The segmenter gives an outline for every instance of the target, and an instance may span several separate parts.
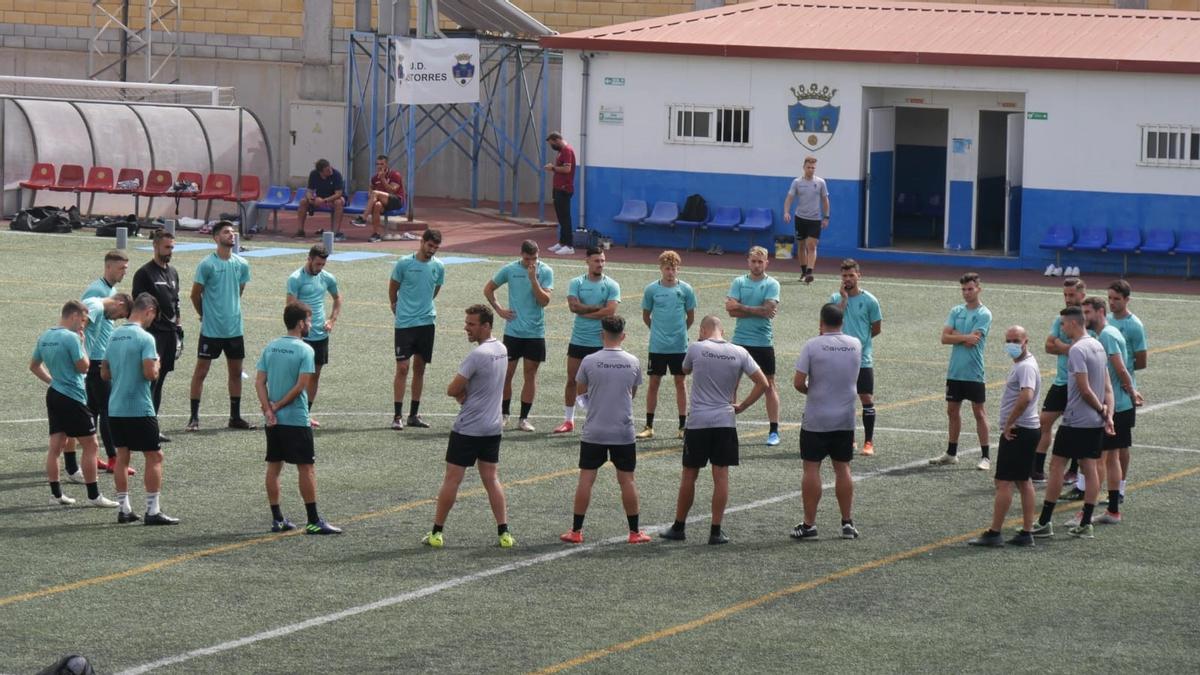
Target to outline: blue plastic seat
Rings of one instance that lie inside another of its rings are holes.
[[[1114,229],[1106,250],[1112,252],[1121,253],[1123,257],[1123,267],[1122,276],[1127,275],[1128,261],[1128,254],[1138,250],[1142,242],[1142,235],[1140,229],[1135,226],[1122,226]]]
[[[643,220],[641,224],[660,226],[674,227],[675,222],[679,215],[679,208],[677,203],[673,201],[659,201],[656,202],[650,215]]]
[[[361,214],[365,213],[367,205],[368,195],[368,191],[358,191],[353,194],[349,203],[344,207],[343,212],[349,214]]]
[[[1161,254],[1165,255],[1173,253],[1176,245],[1176,240],[1174,231],[1168,228],[1151,228],[1146,233],[1145,239],[1139,250],[1140,253]]]
[[[291,200],[284,205],[283,209],[291,211],[298,211],[300,201],[304,198],[307,193],[307,188],[302,187],[297,189]]]
[[[709,220],[705,227],[710,229],[719,230],[736,230],[742,221],[742,215],[740,207],[725,205],[719,205],[712,210]]]
[[[1102,225],[1091,225],[1082,227],[1074,243],[1070,247],[1071,250],[1083,251],[1101,251],[1106,247],[1109,241],[1109,234],[1107,228]]]
[[[1179,234],[1178,242],[1175,247],[1174,253],[1187,256],[1187,261],[1186,278],[1191,278],[1191,256],[1200,254],[1200,230],[1185,230]]]
[[[273,223],[272,228],[278,230],[278,210],[285,207],[287,203],[291,200],[292,193],[290,188],[286,186],[273,186],[269,187],[265,196],[256,203],[256,209],[261,210],[268,210],[272,212]]]
[[[634,226],[641,223],[648,215],[648,208],[646,202],[642,200],[631,199],[623,202],[620,212],[612,218],[615,222],[627,225],[629,233],[626,247],[633,243],[634,235],[633,230]]]
[[[1052,225],[1045,231],[1039,244],[1040,248],[1047,249],[1055,251],[1055,264],[1061,267],[1061,252],[1071,247],[1075,239],[1075,233],[1072,227],[1066,224]]]

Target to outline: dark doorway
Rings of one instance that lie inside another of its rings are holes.
[[[893,238],[896,247],[940,248],[943,246],[945,229],[945,196],[947,169],[948,109],[897,107],[896,112],[895,137],[895,165]]]
[[[1004,246],[1005,220],[1007,131],[1009,111],[980,111],[978,143],[978,164],[976,188],[975,229],[975,249],[1002,253]]]

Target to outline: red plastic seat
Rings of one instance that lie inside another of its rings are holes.
[[[112,190],[114,186],[114,173],[111,168],[102,166],[93,166],[88,171],[86,181],[78,189],[82,192],[96,193],[99,192],[108,192]]]
[[[107,191],[112,194],[135,194],[143,188],[132,189],[119,187],[120,183],[137,179],[139,186],[144,186],[145,182],[143,171],[139,169],[126,168],[122,168],[118,173],[116,180],[116,185]]]
[[[201,192],[194,196],[196,200],[206,200],[223,199],[231,195],[233,186],[232,178],[226,174],[220,174],[214,173],[209,175]]]
[[[59,172],[58,178],[54,185],[48,187],[49,190],[57,192],[77,192],[83,185],[85,176],[83,167],[79,165],[69,164],[63,164]]]
[[[195,184],[198,188],[197,192],[192,194],[198,194],[200,188],[202,188],[204,182],[203,177],[200,173],[194,172],[189,172],[181,171],[177,176],[177,181],[191,184]]]
[[[158,169],[152,169],[149,173],[138,194],[151,197],[163,195],[170,189],[173,184],[172,175],[169,171]]]
[[[31,200],[31,205],[35,204],[37,192],[42,189],[48,189],[54,185],[56,180],[56,173],[54,165],[49,163],[37,163],[32,167],[30,178],[19,183],[20,188],[28,189],[32,191]],[[22,209],[21,198],[23,193],[18,190],[18,212]]]
[[[236,192],[232,192],[221,199],[224,201],[230,201],[239,203],[260,200],[262,195],[261,183],[257,175],[242,175],[240,181],[239,188]]]

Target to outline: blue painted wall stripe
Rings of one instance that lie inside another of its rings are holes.
[[[946,248],[953,251],[972,249],[972,224],[974,183],[970,181],[957,181],[951,180],[948,198],[947,235]]]

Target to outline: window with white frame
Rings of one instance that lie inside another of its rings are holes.
[[[1200,127],[1176,125],[1141,125],[1141,154],[1140,163],[1149,166],[1184,167],[1200,168]]]
[[[736,146],[750,146],[750,126],[751,108],[732,106],[673,104],[668,107],[668,142],[679,143]]]

